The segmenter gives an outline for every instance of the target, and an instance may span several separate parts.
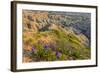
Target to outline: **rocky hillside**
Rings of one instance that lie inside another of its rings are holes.
[[[63,12],[41,11],[35,11],[27,10],[23,10],[23,62],[27,62],[42,61],[48,61],[65,60],[73,60],[86,59],[90,59],[90,37],[90,19],[91,17],[89,13],[74,13],[68,12],[70,13]]]

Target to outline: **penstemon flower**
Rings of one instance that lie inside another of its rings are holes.
[[[59,57],[59,52],[57,50],[56,55],[57,60]]]
[[[35,48],[36,47],[32,46],[32,52],[35,52]]]
[[[47,50],[49,47],[50,46],[46,45],[43,47]]]

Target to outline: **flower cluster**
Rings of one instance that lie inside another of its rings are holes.
[[[56,58],[59,59],[59,53],[60,52],[56,51]]]
[[[49,46],[48,45],[44,45],[44,49],[48,50],[49,48]]]
[[[36,47],[32,46],[32,52],[35,52],[35,48]]]

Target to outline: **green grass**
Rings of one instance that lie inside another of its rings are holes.
[[[28,42],[29,42],[31,46],[34,45],[36,49],[37,52],[34,53],[33,51],[32,56],[29,57],[31,57],[33,61],[48,61],[63,60],[70,60],[70,58],[74,59],[75,60],[82,59],[86,59],[90,58],[90,48],[89,48],[85,46],[81,43],[80,44],[80,40],[76,37],[74,33],[71,33],[67,34],[60,29],[59,30],[55,29],[53,29],[49,31],[45,31],[34,33],[32,36],[28,37],[24,36],[24,42],[26,42],[25,38],[26,38]],[[45,44],[39,44],[37,40],[41,38],[43,36],[52,36],[53,38],[54,39],[52,43],[51,42],[52,46],[54,44],[53,42],[57,42],[56,43],[55,47],[56,45],[55,51],[52,50],[52,48],[50,48],[47,50],[45,50],[44,45]],[[55,54],[56,52],[57,51],[60,53],[59,58],[60,59],[57,59]],[[68,30],[67,32],[69,32]]]

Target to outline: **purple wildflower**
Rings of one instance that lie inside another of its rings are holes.
[[[56,55],[57,60],[59,57],[59,52],[57,50]]]
[[[35,50],[35,47],[33,45],[32,47],[32,52],[36,51]]]
[[[45,45],[44,48],[47,49],[50,47],[47,45]]]

